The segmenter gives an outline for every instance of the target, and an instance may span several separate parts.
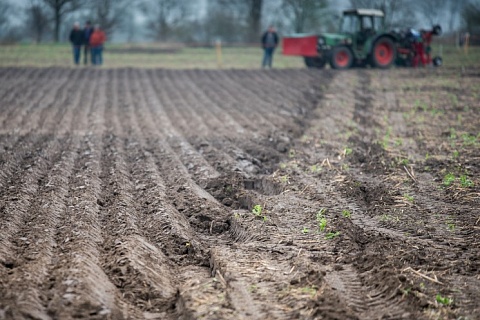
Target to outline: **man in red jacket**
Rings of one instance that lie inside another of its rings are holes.
[[[102,65],[103,61],[102,55],[103,49],[104,44],[106,40],[106,36],[104,32],[104,31],[101,30],[99,25],[96,25],[92,34],[90,37],[90,43],[92,58],[92,63],[95,65]]]

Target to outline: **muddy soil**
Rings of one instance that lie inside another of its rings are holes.
[[[480,319],[480,87],[477,69],[370,70],[358,69],[345,72],[298,70],[214,70],[68,69],[3,68],[0,74],[0,319]]]

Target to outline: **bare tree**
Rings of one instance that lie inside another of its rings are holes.
[[[129,10],[133,10],[136,1],[128,0],[97,0],[92,3],[92,15],[96,23],[100,24],[103,30],[109,35],[111,35],[113,30],[119,26],[123,22],[124,18]]]
[[[480,1],[472,1],[466,5],[462,12],[462,18],[465,26],[468,31],[472,33],[477,32],[479,32],[480,28]]]
[[[35,0],[31,0],[26,8],[27,20],[27,29],[33,36],[36,42],[36,43],[40,43],[45,33],[49,28],[50,20],[46,12],[44,4],[42,2]]]
[[[253,42],[257,42],[259,37],[260,31],[260,27],[262,16],[262,12],[263,0],[249,0],[249,24],[248,22],[249,28],[249,41]]]
[[[415,20],[415,12],[414,8],[415,0],[350,0],[350,3],[353,8],[357,8],[378,9],[383,11],[385,15],[385,20],[386,28],[398,28],[396,27],[404,28],[412,26],[416,23]],[[422,2],[421,0],[416,2]]]
[[[141,7],[142,11],[147,17],[147,27],[150,33],[156,40],[165,41],[172,39],[180,28],[185,25],[185,24],[190,17],[191,10],[191,1],[187,0],[150,0]]]
[[[9,3],[7,2],[0,2],[0,28],[3,29],[9,24],[9,17],[11,9],[11,7]]]
[[[79,9],[83,4],[81,0],[42,0],[53,12],[54,20],[54,38],[55,42],[59,42],[60,32],[60,28],[62,21],[66,14],[70,13]]]
[[[325,10],[328,6],[327,0],[283,0],[283,7],[286,18],[290,23],[293,27],[293,30],[298,33],[302,32],[311,31],[316,27],[321,24],[324,17]]]

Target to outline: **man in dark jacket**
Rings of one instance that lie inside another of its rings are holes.
[[[264,50],[264,55],[262,65],[262,67],[272,67],[272,64],[274,51],[278,44],[279,39],[277,34],[273,26],[270,26],[266,32],[262,35],[262,46]]]
[[[80,24],[76,21],[75,23],[72,30],[71,30],[69,39],[72,44],[73,48],[73,52],[74,60],[75,64],[78,65],[80,60],[81,48],[81,47],[84,43],[84,36],[83,32],[80,28]]]
[[[84,64],[87,65],[88,63],[88,55],[91,49],[90,46],[90,38],[93,32],[93,28],[90,21],[87,21],[84,28],[83,33],[84,31]]]

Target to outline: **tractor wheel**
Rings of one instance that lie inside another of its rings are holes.
[[[317,57],[304,57],[305,65],[309,68],[316,68],[320,69],[325,67],[326,62],[323,58]]]
[[[331,61],[330,59],[330,64],[333,69],[347,69],[351,67],[353,63],[353,55],[349,48],[348,48],[344,46],[338,46],[340,47],[335,47],[332,52]]]
[[[386,37],[382,37],[376,41],[373,47],[372,54],[371,53],[372,61],[372,66],[380,68],[389,68],[395,61],[397,54],[396,49],[394,42],[390,38]]]

